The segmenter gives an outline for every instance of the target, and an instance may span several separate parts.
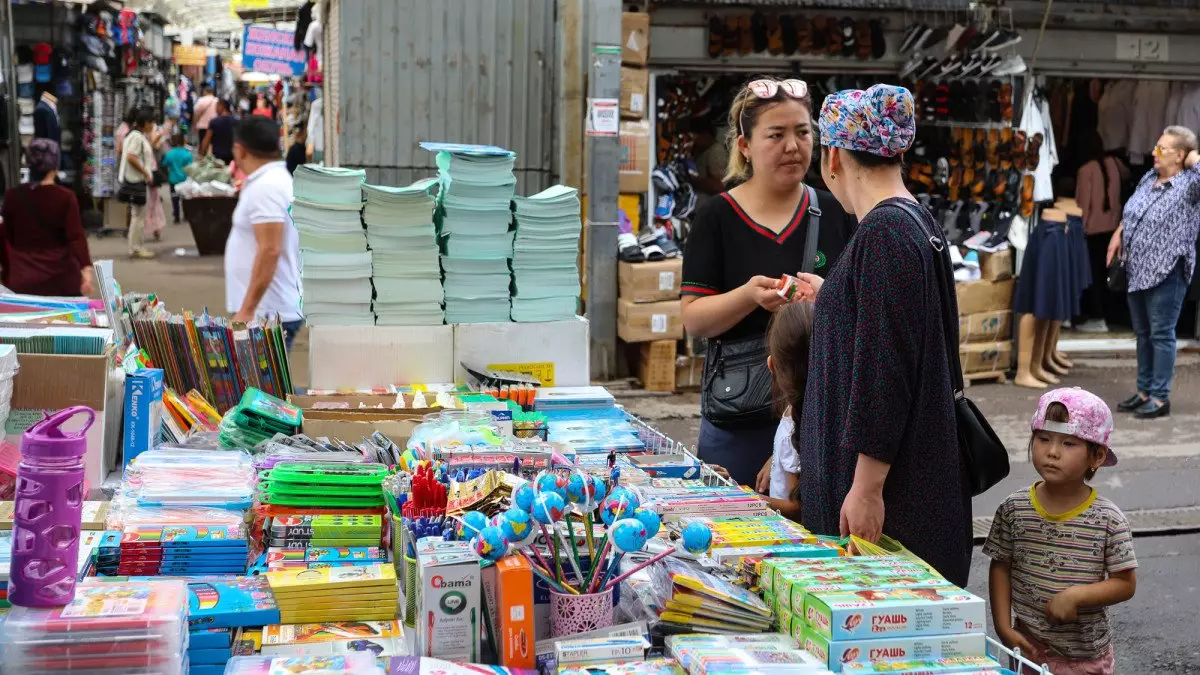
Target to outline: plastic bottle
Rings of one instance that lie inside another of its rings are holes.
[[[12,554],[8,598],[12,605],[27,607],[51,607],[67,605],[74,597],[77,571],[85,472],[83,458],[86,452],[86,432],[95,420],[95,412],[88,407],[78,406],[64,409],[47,417],[24,432],[20,447],[22,459],[18,467],[14,514]],[[61,426],[78,413],[88,417],[81,429],[72,433],[63,433]]]

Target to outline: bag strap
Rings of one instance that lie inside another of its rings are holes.
[[[810,186],[806,186],[808,193],[808,228],[802,263],[801,272],[811,274],[815,271],[818,240],[820,225],[820,219],[822,212],[819,207],[816,190]]]
[[[887,203],[902,210],[915,220],[933,249],[934,265],[940,291],[943,323],[948,364],[950,364],[953,393],[956,400],[963,396],[964,382],[959,354],[957,348],[959,342],[956,295],[951,262],[945,241],[938,234],[929,232],[927,218],[933,219],[926,208],[901,198]]]

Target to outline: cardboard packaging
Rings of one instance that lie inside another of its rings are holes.
[[[650,17],[648,13],[634,12],[624,12],[621,19],[622,51],[622,63],[626,65],[645,66],[648,62],[649,51]]]
[[[697,389],[701,384],[705,363],[705,356],[681,356],[676,358],[676,390]]]
[[[628,119],[642,119],[646,117],[649,86],[649,72],[641,68],[621,67],[621,78],[620,117]]]
[[[401,447],[405,447],[415,428],[422,422],[424,413],[411,411],[383,411],[355,410],[351,411],[318,409],[311,411],[305,411],[302,429],[304,433],[312,437],[322,437],[337,438],[350,442],[369,436],[375,431],[380,432]]]
[[[20,369],[14,378],[10,413],[5,428],[5,440],[19,446],[23,432],[44,418],[42,413],[79,405],[89,407],[96,411],[96,419],[86,434],[85,479],[91,487],[98,492],[108,473],[117,468],[125,388],[125,373],[113,368],[112,351],[105,355],[19,354]],[[68,430],[77,430],[76,422]]]
[[[510,668],[529,669],[535,668],[533,588],[533,572],[527,560],[516,556],[509,556],[482,570],[482,582],[487,604],[487,609],[496,643],[497,657],[500,665]]]
[[[1000,372],[1006,371],[1012,366],[1013,354],[1012,341],[1002,341],[990,343],[975,343],[960,345],[960,360],[964,374]]]
[[[981,276],[983,280],[998,281],[1012,278],[1014,274],[1014,252],[1009,248],[995,253],[980,253],[980,264]]]
[[[153,447],[158,439],[162,422],[164,375],[163,370],[154,368],[142,368],[127,376],[126,380],[123,455],[123,463],[127,466],[131,460],[141,453]]]
[[[362,390],[399,384],[440,383],[452,382],[454,378],[453,326],[388,327],[380,326],[313,326],[309,333],[310,346],[309,351],[310,387],[315,389],[348,390]]]
[[[642,344],[639,367],[639,377],[645,390],[659,392],[673,392],[675,388],[676,372],[675,374],[676,340],[662,340]]]
[[[479,559],[468,542],[444,542],[439,537],[421,540],[417,553],[417,625],[416,648],[419,655],[453,661],[473,663],[480,659],[481,609],[479,605],[481,588]]]
[[[683,339],[683,327],[681,315],[681,302],[677,300],[649,303],[635,303],[622,299],[618,299],[618,323],[617,328],[618,336],[627,343]]]
[[[859,592],[814,592],[809,594],[804,605],[804,617],[817,635],[832,640],[861,639],[867,637],[888,638],[980,632],[986,630],[986,609],[984,601],[968,592],[957,588],[878,588]]]
[[[652,149],[650,125],[645,121],[621,120],[619,128],[619,138],[621,149],[619,171],[619,192],[629,194],[643,194],[648,191],[652,161]]]
[[[1010,279],[1001,281],[991,281],[981,280],[956,284],[958,309],[960,315],[965,315],[1005,310],[1011,310],[1015,280]]]
[[[984,633],[974,633],[951,635],[830,641],[809,628],[802,632],[801,647],[826,662],[826,667],[833,672],[841,672],[845,663],[884,663],[913,660],[934,660],[948,658],[981,657],[987,656],[987,642]]]
[[[467,382],[467,374],[462,364],[530,373],[539,378],[544,386],[590,386],[590,360],[589,323],[584,317],[560,321],[533,323],[499,323],[461,324],[453,326],[454,382]]]
[[[988,312],[959,316],[959,335],[960,343],[987,342],[995,342],[1009,340],[1012,336],[1011,332],[1012,313],[1007,310]]]
[[[618,262],[619,297],[630,302],[641,303],[680,299],[683,259],[681,257],[659,261],[636,263]]]

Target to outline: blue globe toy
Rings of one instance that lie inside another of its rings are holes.
[[[590,502],[594,493],[594,487],[590,479],[590,477],[580,472],[574,472],[567,478],[566,491],[567,500],[572,504],[586,504]]]
[[[615,487],[612,492],[601,504],[601,518],[606,526],[611,526],[613,522],[627,513],[631,513],[640,506],[640,501],[634,493],[622,487]]]
[[[458,528],[458,534],[461,539],[466,540],[470,540],[477,536],[480,531],[489,525],[487,516],[481,512],[477,511],[470,511],[465,513],[459,518],[460,524]]]
[[[708,526],[698,522],[693,522],[685,527],[682,532],[682,540],[683,548],[689,552],[695,554],[701,554],[708,551],[712,542],[712,534],[711,530]]]
[[[531,511],[536,492],[534,485],[530,482],[525,482],[514,491],[512,496],[514,505],[519,508],[525,511]]]
[[[497,561],[507,553],[508,541],[499,527],[487,526],[481,530],[477,536],[470,541],[475,552],[482,559],[493,562]]]
[[[564,502],[567,498],[567,481],[564,477],[551,473],[543,473],[537,477],[535,482],[536,486],[536,492],[540,494],[553,492],[563,498]]]
[[[506,539],[515,545],[522,545],[532,540],[536,535],[536,530],[533,519],[529,512],[516,508],[512,508],[502,514],[503,523],[500,527]]]
[[[661,525],[661,519],[657,513],[649,509],[643,507],[639,507],[632,513],[632,517],[638,519],[645,527],[648,538],[656,536],[660,529]]]
[[[532,515],[537,522],[543,525],[551,524],[561,519],[564,513],[566,507],[565,500],[557,492],[545,492],[539,494],[534,501]]]
[[[609,531],[610,540],[614,549],[621,553],[627,553],[639,551],[645,546],[648,537],[646,528],[641,521],[635,518],[624,518],[614,522]]]
[[[593,485],[593,489],[594,493],[592,497],[592,503],[598,505],[603,501],[608,492],[606,482],[598,476],[591,476],[591,481]]]

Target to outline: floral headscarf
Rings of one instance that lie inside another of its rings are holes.
[[[914,98],[906,88],[878,83],[865,90],[845,90],[827,96],[820,111],[819,124],[822,145],[866,152],[883,157],[895,157],[906,151],[911,145],[916,134]]]

